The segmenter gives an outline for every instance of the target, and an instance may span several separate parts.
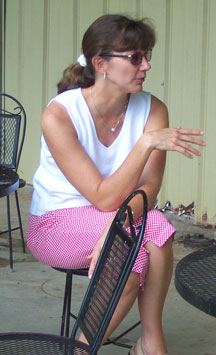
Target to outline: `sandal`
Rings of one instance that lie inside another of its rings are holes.
[[[143,355],[141,344],[141,338],[139,338],[136,344],[136,349],[137,355]],[[134,347],[133,346],[128,354],[129,355],[135,355]]]
[[[141,344],[141,338],[139,338],[136,344],[136,349],[137,355],[143,355]],[[135,355],[135,351],[134,350],[135,346],[131,348],[129,353],[127,354],[130,355]],[[164,355],[168,355],[167,351]]]

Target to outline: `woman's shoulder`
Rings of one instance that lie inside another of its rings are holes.
[[[140,92],[135,94],[131,94],[131,98],[136,102],[142,101],[146,100],[144,101],[149,101],[151,97],[151,93],[146,91],[142,91]]]
[[[134,102],[138,103],[141,102],[141,103],[146,102],[146,103],[151,105],[152,108],[158,108],[165,109],[166,111],[166,106],[164,102],[163,102],[158,98],[149,92],[145,91],[140,91],[142,92],[132,95]]]
[[[162,111],[167,113],[167,107],[165,103],[160,100],[160,99],[153,95],[151,95],[151,109],[152,113],[154,111]]]
[[[80,94],[80,89],[71,89],[59,94],[49,101],[49,102],[42,115],[41,121],[42,129],[48,128],[54,124],[55,122],[58,126],[58,124],[62,124],[62,122],[63,122],[67,123],[71,121],[71,116],[72,108],[76,106],[76,101],[77,101]]]
[[[140,92],[135,94],[131,94],[130,100],[130,104],[134,110],[138,111],[138,112],[144,108],[146,108],[147,111],[149,111],[151,106],[151,94],[150,92],[142,91]]]
[[[77,99],[79,98],[81,93],[81,89],[79,88],[75,88],[77,89],[70,89],[63,92],[54,97],[50,102],[50,103],[54,101],[55,101],[59,102],[63,104],[67,104],[68,102],[72,102],[72,101]]]
[[[151,98],[151,108],[149,116],[148,124],[156,129],[167,127],[169,126],[168,111],[167,107],[164,102],[163,102],[158,98],[157,97],[152,95]]]

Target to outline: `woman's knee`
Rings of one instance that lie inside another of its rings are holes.
[[[163,253],[168,257],[169,255],[172,259],[173,255],[173,241],[171,236],[162,247],[162,249],[161,247]]]
[[[145,245],[145,247],[148,251],[150,253],[159,252],[164,253],[168,252],[172,252],[172,249],[173,241],[171,236],[162,246],[159,246],[151,242],[147,242]]]

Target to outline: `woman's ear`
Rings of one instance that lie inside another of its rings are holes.
[[[103,73],[107,71],[107,68],[108,62],[101,57],[99,56],[94,56],[92,59],[92,64],[96,72],[98,72],[103,75],[105,74]]]

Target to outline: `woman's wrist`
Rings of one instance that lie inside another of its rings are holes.
[[[147,132],[142,135],[141,140],[142,148],[145,152],[150,154],[155,148],[153,136],[152,136],[151,132]]]

